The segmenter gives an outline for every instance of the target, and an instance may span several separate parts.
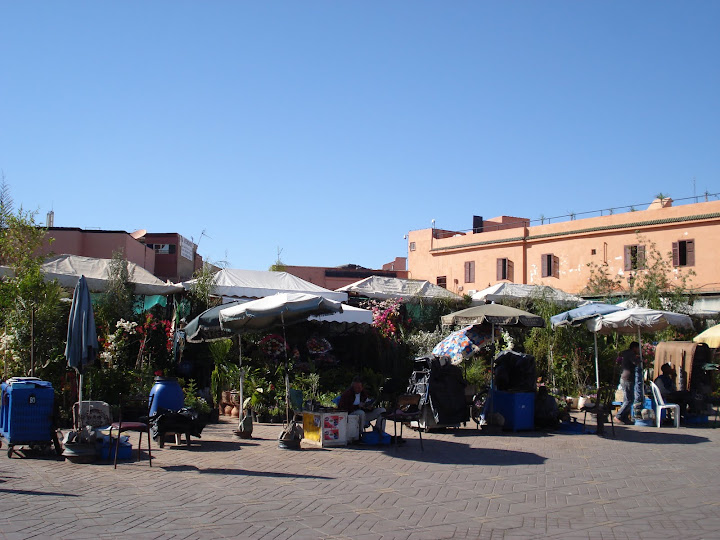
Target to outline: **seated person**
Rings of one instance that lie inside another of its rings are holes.
[[[680,405],[681,415],[685,414],[687,405],[690,399],[690,392],[684,390],[678,391],[675,379],[676,376],[675,371],[670,364],[663,364],[661,367],[661,374],[656,378],[654,382],[658,388],[665,403],[676,404]]]
[[[338,405],[338,409],[348,411],[351,415],[356,415],[360,417],[361,432],[366,428],[370,426],[370,421],[375,420],[375,430],[384,431],[385,426],[384,407],[373,407],[373,401],[363,387],[363,383],[361,378],[355,377],[350,386],[341,396]]]
[[[539,429],[554,429],[558,427],[559,421],[559,415],[557,403],[554,397],[549,394],[546,386],[543,385],[539,387],[535,397],[535,427]]]

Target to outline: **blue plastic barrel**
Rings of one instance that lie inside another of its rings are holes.
[[[184,393],[176,378],[170,377],[162,377],[158,376],[155,380],[155,383],[150,392],[150,397],[152,401],[150,412],[150,416],[154,415],[159,409],[167,409],[175,411],[184,408]]]

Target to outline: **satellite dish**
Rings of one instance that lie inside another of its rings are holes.
[[[138,240],[143,237],[147,234],[147,230],[143,229],[139,229],[132,233],[130,233],[130,236],[135,239]]]

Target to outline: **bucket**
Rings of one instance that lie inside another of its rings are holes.
[[[158,409],[168,409],[174,411],[184,408],[184,393],[176,378],[170,377],[162,377],[158,376],[155,380],[155,383],[150,392],[150,397],[152,400],[150,411],[150,417],[157,413]]]

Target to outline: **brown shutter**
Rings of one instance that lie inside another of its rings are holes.
[[[645,245],[638,245],[637,248],[637,269],[644,269],[646,266]]]
[[[496,264],[496,280],[499,281],[503,279],[503,263],[504,259],[500,258],[498,258]]]
[[[548,254],[545,254],[541,255],[541,277],[548,277],[550,274],[552,269],[548,268],[548,260],[549,256]]]
[[[686,266],[695,266],[695,259],[694,240],[687,240],[686,243]]]
[[[475,279],[474,275],[475,265],[474,261],[466,261],[464,264],[465,275],[464,280],[465,283],[474,283]]]
[[[507,260],[507,279],[512,282],[514,282],[514,266],[512,261],[508,259]]]
[[[559,278],[559,257],[553,255],[552,258],[552,266],[551,273],[552,277]]]
[[[632,270],[632,246],[626,246],[628,245],[624,246],[624,271],[628,271]]]
[[[672,242],[672,265],[676,267],[680,265],[679,250],[679,242]]]

